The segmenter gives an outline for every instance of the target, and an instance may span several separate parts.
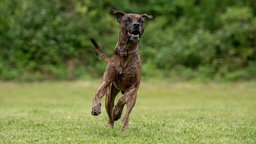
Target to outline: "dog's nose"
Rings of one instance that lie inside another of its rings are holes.
[[[139,27],[141,25],[138,23],[134,23],[133,26],[135,27]]]

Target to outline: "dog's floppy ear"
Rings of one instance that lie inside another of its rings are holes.
[[[120,23],[120,22],[122,18],[125,14],[124,12],[117,11],[113,9],[111,9],[110,12],[111,14],[115,15],[118,22]]]
[[[148,19],[152,19],[154,17],[151,15],[145,14],[141,14],[141,16]]]

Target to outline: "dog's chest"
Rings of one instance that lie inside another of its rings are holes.
[[[121,63],[121,65],[119,67],[118,73],[122,75],[132,75],[138,73],[138,72],[140,69],[140,61],[137,59],[135,58],[131,60],[126,64],[127,63]]]
[[[124,90],[128,88],[139,81],[140,74],[141,70],[141,64],[139,56],[137,57],[132,58],[126,66],[123,65],[121,61],[120,60],[120,65],[119,65],[115,67],[116,71],[115,80],[115,84],[120,90]]]

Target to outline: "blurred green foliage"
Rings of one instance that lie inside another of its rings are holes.
[[[146,77],[193,79],[238,80],[245,80],[256,79],[256,4],[254,0],[214,0],[210,1],[202,0],[129,0],[53,0],[0,0],[0,80],[15,80],[74,79],[85,77],[100,77],[104,71],[106,65],[97,55],[89,40],[90,37],[94,37],[100,44],[103,50],[107,55],[111,55],[118,37],[119,27],[114,17],[110,15],[108,11],[112,8],[126,12],[147,13],[153,15],[154,19],[146,24],[146,28],[141,42],[140,51],[143,62],[143,70],[142,75]]]

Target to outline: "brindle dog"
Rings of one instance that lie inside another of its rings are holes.
[[[115,48],[114,55],[108,58],[102,51],[95,40],[91,38],[91,40],[99,55],[107,62],[107,66],[105,71],[103,77],[102,81],[98,88],[95,96],[93,102],[92,110],[91,114],[95,116],[99,115],[101,112],[101,98],[106,94],[105,106],[108,116],[108,127],[113,129],[114,121],[120,119],[125,103],[127,106],[126,110],[121,127],[123,131],[127,128],[129,115],[133,108],[135,104],[137,95],[137,91],[140,83],[141,63],[139,52],[138,53],[140,39],[144,31],[144,18],[150,19],[154,18],[150,15],[144,14],[140,14],[126,13],[118,11],[111,9],[110,13],[116,16],[117,20],[121,26],[118,42],[116,44]],[[118,101],[114,106],[114,101],[116,96],[120,91],[123,95]]]

